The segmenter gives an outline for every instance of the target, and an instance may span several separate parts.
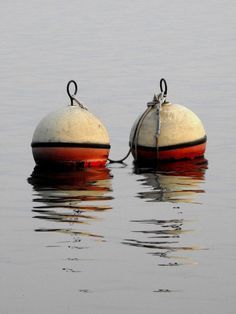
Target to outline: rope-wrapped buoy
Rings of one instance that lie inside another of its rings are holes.
[[[53,165],[58,166],[77,166],[75,167],[104,166],[106,163],[108,158],[110,147],[108,132],[105,127],[98,118],[88,111],[86,107],[81,104],[75,97],[77,90],[77,84],[74,80],[68,82],[67,91],[71,102],[69,106],[50,113],[43,118],[39,123],[34,132],[31,145],[34,159],[37,164],[43,166],[49,166]],[[70,85],[74,83],[75,91],[73,95],[70,92]]]
[[[136,120],[131,130],[129,142],[130,148],[136,161],[145,162],[160,160],[171,160],[192,159],[203,156],[205,151],[207,137],[202,123],[197,115],[183,105],[172,104],[166,100],[167,92],[167,85],[165,80],[161,79],[160,83],[161,93],[158,95],[154,95],[153,101],[148,103],[146,111]]]

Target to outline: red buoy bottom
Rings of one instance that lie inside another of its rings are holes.
[[[105,166],[108,158],[109,152],[109,148],[100,148],[78,147],[34,147],[33,145],[32,150],[33,154],[36,164],[45,166],[54,165],[64,165],[62,166],[71,165],[75,165],[81,167],[96,167]]]
[[[138,146],[137,149],[137,157],[138,161],[159,160],[175,160],[188,159],[192,159],[204,156],[205,151],[206,147],[206,142],[200,144],[191,146],[173,148],[173,147],[167,148],[169,147],[160,147],[159,150],[142,146]],[[133,147],[132,152],[135,157],[135,151]]]

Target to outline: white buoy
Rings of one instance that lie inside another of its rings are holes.
[[[72,80],[67,84],[67,91],[72,103],[68,106],[50,113],[40,121],[34,132],[31,145],[34,159],[36,164],[45,166],[56,165],[64,165],[62,166],[70,165],[78,167],[103,166],[106,164],[108,158],[110,147],[108,132],[99,119],[90,112],[75,98],[77,91],[77,86],[76,82]],[[75,92],[72,96],[69,89],[71,83],[73,83],[75,87]]]
[[[135,122],[131,130],[129,144],[132,150],[132,153],[136,161],[165,160],[171,160],[192,159],[203,156],[205,151],[207,138],[205,130],[200,120],[197,115],[183,105],[173,104],[166,101],[167,91],[167,86],[166,82],[163,78],[160,82],[161,92],[157,97],[155,94],[152,102],[148,103],[148,108]],[[163,82],[165,86],[165,90],[163,93]]]

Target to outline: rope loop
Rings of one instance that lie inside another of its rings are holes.
[[[160,89],[163,94],[164,97],[168,96],[167,95],[167,83],[165,79],[163,77],[160,81]],[[164,92],[163,89],[163,83],[164,85]]]
[[[76,95],[78,88],[77,84],[74,80],[70,80],[67,85],[67,93],[71,101],[71,106],[73,106],[73,100],[75,95]],[[74,94],[71,94],[70,91],[70,85],[73,84],[74,84],[74,88],[75,88]]]
[[[74,80],[70,80],[67,85],[67,93],[70,99],[71,103],[70,105],[73,106],[74,101],[83,109],[88,110],[83,104],[79,102],[79,100],[75,98],[76,93],[77,95],[78,88],[77,84]],[[75,85],[74,86],[74,94],[71,94],[70,89],[71,84]]]

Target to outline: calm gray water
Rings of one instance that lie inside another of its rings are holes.
[[[0,127],[1,132],[0,231],[0,314],[32,313],[141,313],[235,313],[236,247],[235,138],[236,127],[235,86],[235,22],[236,6],[233,0],[184,1],[140,0],[119,1],[47,0],[19,1],[12,0],[0,2],[1,43],[0,48],[0,92],[1,96]],[[172,169],[148,170],[135,168],[130,156],[125,165],[109,165],[104,169],[88,169],[84,171],[68,173],[46,173],[35,171],[30,145],[33,132],[40,119],[50,111],[70,103],[65,88],[70,78],[78,81],[80,99],[108,128],[112,147],[110,158],[121,158],[127,152],[130,128],[137,116],[145,110],[146,104],[159,89],[159,81],[163,76],[168,82],[168,100],[185,105],[198,114],[207,130],[208,144],[205,159],[198,162],[173,165]]]

